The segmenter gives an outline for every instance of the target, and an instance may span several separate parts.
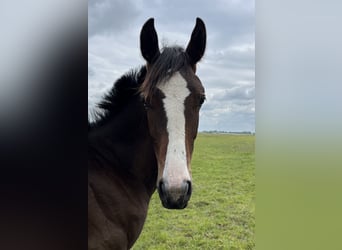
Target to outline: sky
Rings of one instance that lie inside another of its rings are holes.
[[[207,101],[203,104],[200,114],[199,131],[211,130],[230,131],[255,131],[255,8],[254,1],[248,0],[215,0],[211,1],[197,0],[175,0],[171,1],[161,0],[89,0],[88,5],[88,113],[95,109],[96,105],[119,77],[130,70],[146,64],[139,50],[139,36],[143,23],[152,16],[155,20],[155,25],[158,35],[160,47],[164,45],[179,45],[186,48],[197,17],[199,17],[205,22],[207,31],[207,45],[205,55],[197,65],[197,73],[205,88]]]

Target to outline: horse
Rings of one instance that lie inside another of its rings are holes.
[[[140,49],[146,64],[139,69],[131,71],[121,77],[98,105],[99,109],[95,114],[95,121],[88,123],[88,249],[104,250],[115,249],[130,249],[136,241],[142,230],[147,214],[149,202],[153,193],[157,188],[162,205],[168,209],[184,209],[187,205],[192,192],[191,170],[190,166],[195,139],[197,135],[200,108],[205,100],[205,90],[200,80],[196,74],[196,65],[204,54],[206,43],[206,30],[204,22],[198,17],[189,42],[185,50],[181,47],[177,46],[166,47],[159,49],[157,33],[154,26],[154,19],[150,18],[143,26],[140,33]]]

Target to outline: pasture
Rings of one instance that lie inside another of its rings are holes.
[[[255,159],[254,148],[255,136],[251,135],[209,134],[200,133],[196,140],[192,163],[193,192],[188,207],[183,210],[170,210],[163,208],[157,192],[154,193],[149,206],[148,216],[141,235],[132,249],[136,250],[143,249],[244,249],[255,249],[255,236],[254,232],[255,222]]]

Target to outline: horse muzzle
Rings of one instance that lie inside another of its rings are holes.
[[[158,186],[158,191],[162,204],[165,208],[172,209],[184,209],[187,205],[190,198],[191,197],[192,189],[191,181],[189,180],[183,180],[182,182],[178,183],[171,183],[167,181],[162,179],[159,183]]]

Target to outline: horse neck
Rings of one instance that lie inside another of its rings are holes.
[[[108,169],[123,174],[143,183],[150,195],[154,192],[157,175],[157,164],[151,138],[148,130],[146,113],[142,104],[139,100],[135,100],[124,107],[115,117],[93,131],[88,135],[90,160],[99,168],[108,166]]]

